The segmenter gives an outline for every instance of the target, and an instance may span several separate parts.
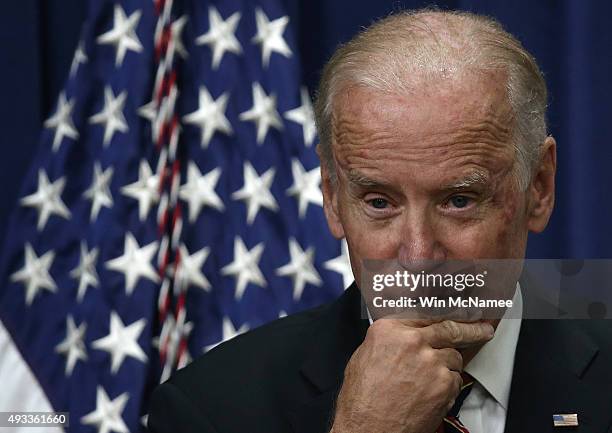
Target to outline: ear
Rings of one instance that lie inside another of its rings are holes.
[[[344,229],[339,218],[338,205],[338,180],[333,181],[325,162],[322,162],[321,167],[322,195],[323,193],[323,207],[330,231],[336,239],[341,239],[345,237]]]
[[[548,136],[543,145],[540,161],[528,191],[529,196],[528,219],[528,229],[533,232],[538,233],[544,230],[547,225],[554,206],[555,194],[556,152],[556,142],[552,136]]]

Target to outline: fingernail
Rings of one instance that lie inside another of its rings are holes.
[[[495,331],[493,327],[490,323],[486,322],[483,322],[483,325],[485,333],[490,337],[488,338],[493,338]]]

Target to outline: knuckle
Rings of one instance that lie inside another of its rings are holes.
[[[440,369],[438,374],[432,377],[436,377],[436,385],[433,391],[436,399],[441,402],[446,402],[450,398],[454,398],[458,395],[455,391],[455,380],[451,372],[447,369]]]
[[[391,325],[390,325],[389,321],[384,319],[379,319],[381,320],[374,321],[370,327],[368,328],[367,335],[371,340],[378,341],[388,335],[390,330]]]
[[[368,329],[368,332],[373,333],[374,333],[385,330],[387,326],[387,320],[385,319],[380,319],[373,322]]]
[[[461,330],[459,326],[456,322],[450,321],[445,321],[444,324],[445,330],[449,339],[452,343],[459,343],[461,340],[462,334]]]
[[[421,352],[421,357],[423,365],[430,367],[436,365],[437,361],[437,357],[435,351],[435,349],[429,348],[424,348],[426,349]]]
[[[482,332],[481,327],[476,325],[473,325],[469,327],[470,333],[470,338],[474,340],[478,340],[478,339],[482,338]]]
[[[445,368],[441,368],[438,377],[439,382],[443,387],[445,393],[449,394],[456,395],[455,390],[458,393],[462,383],[461,375],[455,371],[451,371]]]
[[[453,380],[453,391],[454,395],[458,395],[460,393],[462,385],[463,385],[463,380],[460,374],[456,372],[452,372]]]
[[[449,390],[453,388],[454,383],[454,379],[452,374],[448,369],[444,368],[440,368],[439,371],[438,376],[438,380],[442,388],[444,393],[448,393]]]
[[[415,329],[411,329],[406,332],[406,336],[404,340],[405,341],[406,349],[411,351],[418,350],[423,347],[424,343],[424,338],[422,333]]]
[[[451,353],[452,353],[457,364],[463,366],[463,355],[458,350],[454,349],[453,348]]]

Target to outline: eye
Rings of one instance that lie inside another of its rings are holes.
[[[378,209],[384,209],[388,207],[388,201],[382,198],[375,198],[371,200],[369,200],[369,203],[373,208]]]
[[[453,207],[458,208],[462,208],[466,207],[469,203],[470,202],[470,198],[466,196],[462,195],[457,195],[452,197],[451,197],[449,201],[452,205]]]

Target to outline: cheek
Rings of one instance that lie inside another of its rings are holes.
[[[522,195],[511,191],[507,191],[498,194],[482,219],[473,224],[469,224],[458,230],[456,226],[446,227],[444,238],[447,240],[447,247],[450,257],[457,258],[497,258],[520,257],[526,240],[526,222],[522,204]]]
[[[513,232],[516,225],[517,209],[516,202],[512,201],[502,208],[498,223],[499,229],[497,240],[501,242],[507,239]]]
[[[522,194],[512,191],[507,191],[502,196],[501,202],[503,205],[499,209],[494,222],[491,225],[494,237],[492,239],[496,257],[522,257],[522,253],[526,240],[526,222]]]
[[[346,238],[348,245],[351,266],[356,282],[361,283],[363,274],[371,275],[377,260],[395,260],[398,255],[398,247],[383,237],[363,229],[363,226],[353,224],[349,224],[349,228],[345,228]],[[368,265],[368,260],[375,260]],[[364,269],[370,269],[366,272]]]
[[[399,238],[394,227],[390,225],[385,225],[385,227],[374,227],[366,221],[361,213],[357,212],[353,209],[349,209],[347,213],[341,217],[347,241],[352,248],[351,249],[355,254],[356,258],[363,259],[392,259],[396,258],[398,249],[397,240]]]

